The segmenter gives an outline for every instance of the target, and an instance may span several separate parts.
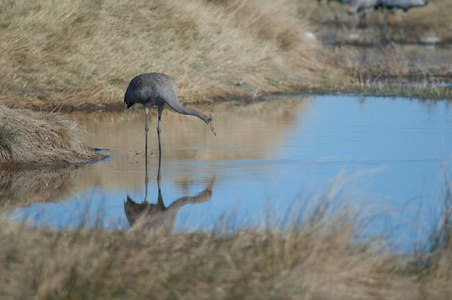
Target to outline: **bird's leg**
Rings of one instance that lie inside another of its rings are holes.
[[[145,120],[145,131],[146,135],[145,144],[145,197],[144,202],[147,203],[148,199],[148,184],[149,180],[148,173],[147,152],[148,144],[148,132],[149,128],[148,123],[148,109],[149,108],[145,107],[145,112],[146,116]]]
[[[401,36],[403,40],[405,39],[404,28],[406,13],[408,13],[404,11],[402,17],[401,32]]]
[[[389,13],[387,13],[383,15],[383,40],[386,41],[386,37],[387,19]]]
[[[158,198],[158,202],[159,204],[163,204],[162,199],[161,192],[161,164],[159,159],[158,172],[157,178],[158,188],[158,193],[159,197]],[[162,203],[160,203],[161,201]]]
[[[158,135],[159,149],[159,167],[161,163],[161,141],[160,137],[161,129],[161,117],[163,110],[164,106],[162,105],[163,106],[158,106],[158,122],[157,131]]]
[[[148,132],[149,128],[148,123],[148,107],[145,107],[145,115],[146,113],[145,122],[145,135],[146,133],[145,142],[145,163],[147,166],[147,155],[148,139]]]
[[[146,163],[145,170],[145,194],[144,203],[148,203],[148,185],[149,181],[148,170],[148,166]]]

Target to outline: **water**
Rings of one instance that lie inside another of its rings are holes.
[[[426,240],[429,228],[437,221],[443,204],[444,178],[442,166],[450,160],[452,149],[452,107],[450,101],[431,102],[398,98],[380,98],[352,96],[286,96],[246,105],[234,102],[218,103],[205,108],[213,113],[216,138],[204,123],[194,117],[181,115],[165,110],[162,119],[162,146],[161,187],[160,202],[157,181],[157,160],[156,114],[151,117],[148,197],[153,213],[149,213],[150,228],[162,228],[171,232],[215,229],[225,226],[232,230],[245,227],[256,227],[269,220],[282,227],[291,213],[303,214],[322,200],[325,192],[334,193],[334,208],[346,206],[352,211],[358,212],[365,222],[362,229],[364,236],[383,235],[394,244],[394,250],[408,251],[415,244]],[[50,226],[60,229],[84,226],[98,226],[111,230],[125,230],[129,228],[146,195],[144,156],[144,112],[140,109],[121,112],[96,112],[70,115],[88,131],[88,145],[108,149],[111,156],[108,160],[85,166],[54,170],[35,170],[32,175],[25,171],[2,175],[1,203],[8,208],[5,214],[8,218],[27,219],[33,226]]]

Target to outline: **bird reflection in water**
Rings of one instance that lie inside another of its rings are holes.
[[[160,165],[159,163],[157,180],[158,186],[158,196],[156,204],[150,204],[147,199],[148,183],[148,177],[147,164],[146,167],[145,192],[145,196],[144,200],[141,204],[137,203],[127,196],[127,200],[124,204],[124,209],[128,222],[132,228],[135,224],[140,223],[149,228],[157,230],[163,230],[168,233],[173,233],[175,226],[178,212],[181,207],[187,204],[206,202],[210,200],[212,194],[212,190],[216,176],[213,175],[207,187],[202,192],[195,196],[187,196],[179,198],[167,207],[164,205],[161,191],[160,176]]]
[[[145,131],[146,135],[145,146],[145,164],[146,168],[145,183],[145,196],[144,200],[141,204],[137,204],[128,195],[124,207],[125,213],[131,227],[138,221],[142,220],[156,228],[159,227],[169,232],[173,232],[175,225],[178,211],[184,204],[204,202],[210,200],[215,179],[214,175],[210,183],[203,192],[196,196],[192,197],[183,197],[177,200],[166,208],[163,202],[160,184],[160,176],[161,156],[162,156],[160,135],[161,129],[161,117],[165,103],[180,114],[196,116],[205,122],[210,128],[215,136],[216,134],[212,122],[212,118],[211,114],[197,109],[184,107],[179,101],[177,95],[177,88],[175,82],[170,76],[160,73],[149,73],[136,76],[131,81],[127,89],[124,97],[124,101],[128,109],[138,102],[144,106],[146,115],[145,124]],[[159,147],[159,160],[157,181],[158,185],[158,199],[157,204],[148,204],[148,164],[147,159],[148,137],[148,107],[158,106],[158,124],[157,128]]]

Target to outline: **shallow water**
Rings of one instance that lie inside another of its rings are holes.
[[[165,110],[162,119],[162,133],[161,200],[158,201],[156,116],[152,115],[149,134],[150,140],[148,201],[149,229],[162,228],[169,231],[227,228],[232,230],[246,226],[256,227],[270,221],[274,226],[283,226],[291,213],[302,216],[318,203],[333,194],[333,209],[345,206],[361,215],[363,236],[368,237],[374,234],[386,236],[394,245],[394,249],[406,251],[416,243],[426,240],[428,231],[440,216],[443,203],[444,179],[442,166],[449,161],[452,151],[452,103],[448,101],[431,102],[398,98],[378,98],[343,95],[339,96],[297,96],[275,97],[263,102],[244,104],[233,102],[217,103],[204,108],[212,112],[217,133],[216,138],[204,123],[194,117],[181,115]],[[117,113],[106,112],[71,114],[88,132],[88,145],[109,150],[111,156],[108,160],[81,167],[10,174],[0,176],[2,189],[1,200],[9,210],[5,216],[28,221],[36,226],[50,226],[58,228],[75,228],[81,226],[98,226],[113,230],[127,229],[134,223],[137,213],[145,207],[142,203],[146,195],[144,155],[144,113],[141,108]]]

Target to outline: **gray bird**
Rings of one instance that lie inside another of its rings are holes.
[[[214,134],[216,135],[212,122],[212,118],[211,114],[197,109],[184,107],[179,101],[177,95],[177,90],[175,82],[170,76],[160,73],[147,73],[136,76],[132,79],[125,93],[124,102],[127,106],[128,109],[135,104],[139,103],[143,105],[146,113],[146,122],[145,129],[146,133],[145,156],[145,162],[147,166],[147,162],[148,126],[148,107],[158,106],[158,124],[157,129],[159,145],[159,164],[161,161],[161,142],[160,138],[161,126],[161,117],[165,103],[178,113],[186,115],[192,115],[197,117],[204,121],[211,129]]]
[[[389,10],[390,13],[395,13],[399,9],[403,10],[402,23],[401,25],[402,37],[404,37],[404,24],[406,15],[409,9],[416,7],[422,7],[426,6],[429,2],[429,0],[424,0],[426,1],[420,0],[378,0],[374,8],[383,8]],[[383,18],[383,26],[384,36],[386,36],[386,21],[388,14],[385,14]]]

